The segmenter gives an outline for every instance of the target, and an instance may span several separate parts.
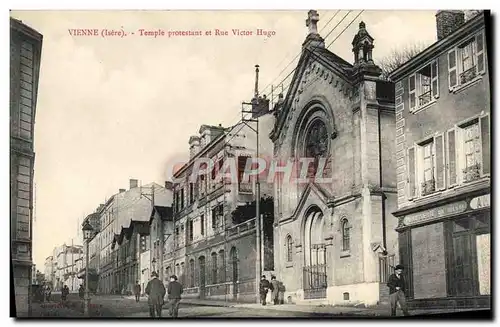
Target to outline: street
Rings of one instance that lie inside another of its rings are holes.
[[[233,307],[217,305],[198,304],[181,301],[179,309],[179,318],[248,318],[261,317],[272,318],[301,317],[305,318],[312,317],[338,317],[338,314],[298,311],[293,309],[277,310],[273,310],[269,307]],[[101,318],[113,317],[144,318],[149,317],[149,310],[146,297],[142,297],[139,303],[129,297],[115,296],[92,296],[90,309],[92,317]],[[79,299],[77,294],[70,294],[65,305],[61,305],[60,294],[53,294],[51,301],[42,303],[37,305],[38,310],[34,311],[34,316],[67,318],[74,317],[83,317],[83,312],[82,301]],[[169,318],[168,309],[165,305],[162,313],[163,317]]]

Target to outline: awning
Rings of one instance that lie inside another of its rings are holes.
[[[84,268],[78,272],[77,277],[81,279],[85,278],[86,269]],[[98,274],[95,268],[90,268],[89,271],[89,276],[97,276]]]

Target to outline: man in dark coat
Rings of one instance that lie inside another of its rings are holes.
[[[65,302],[69,293],[69,287],[68,289],[67,285],[64,285],[61,291],[61,298],[63,302]]]
[[[181,297],[182,292],[183,294],[183,286],[177,280],[177,276],[173,274],[170,278],[170,281],[168,285],[168,295],[170,310],[170,315],[174,318],[178,317],[178,312],[179,304]]]
[[[85,293],[85,289],[82,283],[79,288],[79,295],[80,299],[82,299],[83,301]]]
[[[158,279],[158,274],[154,271],[151,276],[152,278],[148,283],[146,287],[145,292],[148,296],[148,303],[150,311],[150,316],[154,318],[156,316],[161,317],[161,313],[162,307],[164,303],[164,297],[166,293],[166,290],[164,286],[162,281]]]
[[[260,292],[260,298],[262,305],[266,306],[266,297],[269,290],[270,288],[272,291],[272,286],[266,278],[266,277],[267,276],[263,275],[260,282],[260,288],[259,286]]]
[[[139,302],[141,293],[141,287],[138,281],[136,281],[136,285],[134,287],[134,291],[136,302]]]
[[[271,294],[271,298],[275,306],[279,304],[279,297],[278,299],[279,293],[279,283],[276,278],[275,276],[271,276],[271,288],[272,292]]]
[[[409,314],[406,302],[406,298],[405,294],[406,290],[406,282],[402,273],[404,267],[401,265],[397,265],[395,268],[395,273],[390,276],[387,285],[389,288],[389,296],[391,308],[391,316],[396,316],[397,305],[398,301],[402,310],[405,316],[408,316]]]

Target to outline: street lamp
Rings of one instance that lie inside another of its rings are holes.
[[[89,243],[93,235],[94,230],[90,223],[87,220],[82,228],[83,233],[83,237],[86,243],[86,257],[85,280],[85,287],[84,308],[84,312],[86,316],[89,316],[90,299],[89,292]]]

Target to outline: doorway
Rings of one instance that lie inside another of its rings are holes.
[[[233,296],[233,300],[237,300],[238,288],[238,264],[237,251],[235,247],[232,247],[230,251],[230,257],[232,268],[232,282],[233,290],[232,294]]]
[[[204,299],[205,297],[206,275],[205,277],[205,273],[206,271],[205,264],[205,258],[206,257],[202,256],[198,258],[199,262],[199,295],[200,299]]]

